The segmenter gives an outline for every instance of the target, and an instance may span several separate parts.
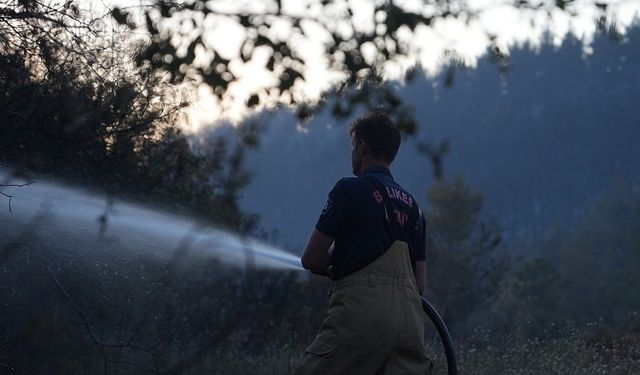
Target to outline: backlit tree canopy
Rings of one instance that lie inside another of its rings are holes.
[[[128,26],[146,28],[151,37],[138,58],[138,62],[168,72],[177,83],[189,78],[207,84],[222,103],[242,101],[248,107],[266,103],[276,103],[298,106],[301,119],[310,113],[307,87],[318,79],[310,67],[321,67],[330,73],[324,81],[334,88],[331,92],[345,94],[342,100],[332,102],[332,113],[338,117],[350,114],[355,106],[382,107],[402,113],[402,101],[382,81],[389,71],[403,72],[416,63],[426,41],[420,39],[421,31],[434,27],[439,22],[460,21],[479,30],[499,64],[505,64],[504,54],[500,50],[497,36],[486,25],[478,23],[489,10],[498,7],[526,14],[533,27],[549,21],[559,12],[573,19],[588,13],[595,21],[606,22],[608,3],[595,1],[555,0],[511,0],[482,2],[470,0],[366,1],[345,0],[341,1],[316,0],[292,1],[233,1],[205,0],[173,1],[157,0],[144,12],[138,23],[132,10],[115,8],[111,14],[117,21]],[[256,79],[258,70],[270,73],[271,79]],[[233,86],[240,82],[249,89],[239,94]],[[414,126],[409,117],[406,130],[411,131]],[[362,90],[348,90],[359,85]]]

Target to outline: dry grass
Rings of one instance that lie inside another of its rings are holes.
[[[543,339],[528,338],[515,334],[497,337],[489,332],[476,331],[474,337],[470,338],[469,343],[457,346],[459,374],[504,374],[513,375],[546,374],[581,375],[608,374],[606,375],[640,374],[640,334],[616,334],[604,328],[590,326],[579,329],[568,329],[554,337]],[[433,358],[437,365],[434,374],[446,374],[446,361],[442,354],[438,353]]]
[[[589,326],[578,329],[568,329],[555,338],[539,339],[530,339],[514,334],[496,338],[491,332],[478,330],[467,343],[456,346],[459,374],[468,375],[494,375],[498,374],[513,375],[553,374],[572,375],[631,375],[640,374],[640,334],[616,334],[603,328]],[[218,356],[208,368],[214,373],[235,374],[273,375],[290,374],[296,360],[302,349],[297,345],[277,348],[266,348],[262,354],[252,356],[233,350]],[[431,356],[435,364],[434,375],[446,374],[446,360],[438,345],[434,345]]]

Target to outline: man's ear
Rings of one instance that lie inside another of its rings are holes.
[[[361,156],[364,156],[369,153],[369,149],[367,143],[363,140],[359,140],[357,144],[356,151],[357,154]]]

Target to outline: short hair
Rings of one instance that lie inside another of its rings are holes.
[[[362,140],[366,142],[373,156],[378,159],[381,159],[389,163],[393,161],[399,149],[401,141],[401,135],[396,125],[391,118],[388,113],[379,110],[366,113],[356,118],[353,122],[350,128],[351,137],[357,141]]]

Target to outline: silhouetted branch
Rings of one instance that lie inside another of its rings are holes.
[[[437,182],[443,180],[444,174],[443,159],[449,151],[449,141],[445,139],[436,144],[428,142],[422,142],[417,145],[417,150],[428,158],[432,164],[434,176]]]
[[[58,290],[62,293],[82,320],[84,324],[86,331],[100,353],[107,362],[115,364],[123,364],[155,373],[159,373],[159,369],[155,369],[133,362],[112,358],[107,355],[104,350],[106,348],[116,348],[118,349],[129,348],[149,353],[155,358],[155,353],[147,349],[132,344],[134,337],[129,338],[126,343],[105,343],[96,335],[95,331],[98,327],[83,310],[64,287],[55,275],[50,265],[43,260],[39,259],[45,264],[46,268]]]
[[[65,27],[65,24],[59,20],[50,17],[40,12],[27,11],[23,11],[17,12],[10,9],[4,8],[0,10],[0,19],[18,20],[37,19],[43,20],[49,22],[58,26]]]
[[[31,185],[35,181],[31,181],[23,184],[0,184],[0,188],[13,187],[23,187]],[[0,195],[4,196],[5,197],[9,199],[8,204],[9,212],[12,213],[12,209],[11,204],[13,196],[6,193],[1,190],[0,191]]]
[[[18,374],[13,368],[8,365],[4,363],[0,362],[0,367],[4,368],[10,372],[10,373],[14,374]]]
[[[24,120],[28,119],[22,114],[14,111],[2,109],[0,109],[0,111],[13,115],[17,117],[19,117]],[[5,163],[0,163],[0,164],[4,164]]]

